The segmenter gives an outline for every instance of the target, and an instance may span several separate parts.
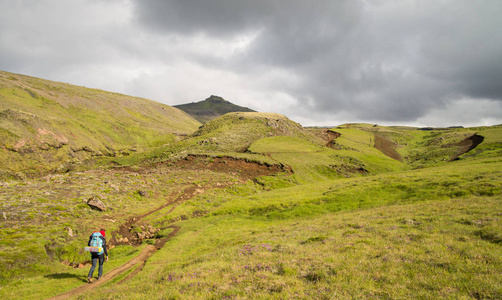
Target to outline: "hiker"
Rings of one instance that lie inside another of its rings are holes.
[[[108,261],[108,255],[106,247],[105,233],[105,229],[101,229],[100,231],[93,232],[89,238],[88,246],[97,247],[102,247],[102,252],[91,252],[92,261],[92,265],[87,278],[88,282],[91,284],[93,273],[99,260],[98,278],[96,279],[100,280],[103,274],[103,264],[105,260]]]

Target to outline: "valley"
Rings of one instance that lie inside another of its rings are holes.
[[[471,128],[412,128],[353,123],[326,128],[306,128],[280,114],[252,112],[230,112],[202,124],[179,110],[147,100],[1,72],[0,100],[0,297],[7,299],[144,299],[407,299],[426,298],[449,299],[494,299],[502,297],[501,273],[502,267],[502,125]],[[89,235],[100,228],[106,228],[110,259],[104,266],[103,281],[87,284],[89,254],[83,251]],[[100,200],[106,209],[97,210],[88,205],[90,199]]]

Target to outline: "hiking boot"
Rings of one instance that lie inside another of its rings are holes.
[[[100,280],[101,278],[101,276],[98,276],[97,280]]]
[[[92,279],[89,277],[88,276],[87,281],[88,283],[92,283]]]

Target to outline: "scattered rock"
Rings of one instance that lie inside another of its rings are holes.
[[[73,232],[71,228],[67,227],[69,237],[73,237]]]
[[[7,217],[5,212],[3,212],[3,217],[6,221],[7,219]]]
[[[93,197],[92,197],[87,201],[87,205],[88,205],[93,209],[101,211],[106,211],[106,207],[99,197],[95,196]]]
[[[82,149],[82,151],[90,152],[94,152],[94,151],[91,147],[87,146],[84,146],[80,149]]]
[[[149,197],[149,193],[145,191],[139,190],[138,193],[140,196],[145,197]]]

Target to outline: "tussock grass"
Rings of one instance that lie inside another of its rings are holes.
[[[379,298],[400,299],[431,298],[498,298],[502,296],[499,271],[502,266],[502,256],[499,250],[502,225],[500,221],[501,197],[500,169],[502,161],[485,158],[470,162],[461,161],[439,167],[365,177],[329,180],[316,184],[295,186],[269,191],[254,189],[250,182],[245,190],[228,189],[229,197],[213,206],[210,202],[219,196],[201,196],[179,206],[180,210],[196,205],[208,212],[205,217],[176,222],[181,229],[177,236],[151,258],[143,271],[126,286],[113,286],[108,295],[112,298],[126,298],[133,299],[150,295],[161,298],[229,298],[234,299],[267,298],[291,299],[306,298]],[[103,292],[99,290],[82,297],[88,300]]]
[[[255,299],[264,298],[296,299],[301,298],[388,298],[392,299],[433,298],[498,298],[502,296],[499,270],[502,266],[502,258],[498,243],[480,238],[479,229],[495,226],[500,231],[500,198],[473,197],[468,199],[433,201],[327,214],[271,222],[260,218],[243,218],[237,215],[212,217],[184,222],[182,231],[149,261],[142,273],[127,285],[115,286],[107,295],[112,298],[134,299],[150,295],[160,298],[206,299],[211,298]],[[98,290],[82,298],[91,299],[106,291]]]
[[[88,259],[89,253],[84,252],[88,237],[93,231],[104,227],[110,233],[132,216],[153,210],[171,199],[172,195],[185,188],[196,184],[204,188],[215,181],[224,182],[233,180],[232,176],[206,171],[188,171],[158,167],[155,172],[144,174],[127,171],[112,170],[108,171],[92,171],[42,178],[37,180],[5,183],[0,193],[0,200],[2,221],[0,227],[0,282],[4,283],[32,276],[50,273],[53,268],[65,260],[71,263],[79,263]],[[86,203],[87,199],[98,195],[108,208],[106,212],[93,211]],[[147,191],[151,196],[143,197],[138,195],[138,190]],[[68,228],[72,229],[73,236],[68,235]]]

